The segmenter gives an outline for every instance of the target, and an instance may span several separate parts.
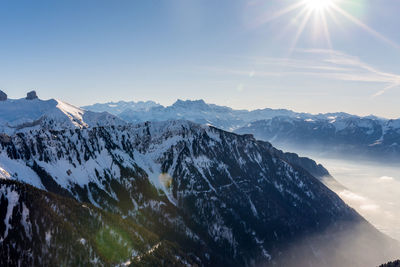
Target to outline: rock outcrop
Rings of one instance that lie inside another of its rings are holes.
[[[37,99],[38,97],[36,93],[36,91],[31,91],[27,93],[27,95],[26,99],[29,100]]]
[[[6,101],[7,99],[7,94],[0,90],[0,101]]]

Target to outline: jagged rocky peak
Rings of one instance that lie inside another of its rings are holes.
[[[7,99],[7,94],[1,90],[0,91],[0,101],[6,101]]]
[[[31,100],[38,99],[38,95],[37,97],[36,91],[33,90],[33,91],[28,92],[26,98],[27,100]]]

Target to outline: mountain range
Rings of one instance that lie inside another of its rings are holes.
[[[0,100],[1,120],[0,155],[0,266],[78,265],[83,266],[349,266],[372,266],[395,259],[399,254],[399,244],[378,231],[323,184],[321,179],[333,179],[325,168],[312,160],[278,150],[268,142],[258,140],[248,134],[240,135],[212,126],[184,120],[155,121],[136,123],[128,123],[112,114],[87,111],[57,100],[34,99]]]
[[[235,110],[228,107],[205,103],[203,100],[189,101],[178,100],[173,105],[165,107],[151,102],[146,102],[146,109],[138,107],[143,106],[143,102],[123,102],[100,104],[82,107],[83,109],[97,111],[108,111],[112,109],[114,115],[128,122],[135,123],[147,121],[160,121],[182,119],[189,120],[201,124],[208,124],[228,131],[232,131],[242,134],[253,134],[256,138],[271,142],[276,145],[300,150],[309,149],[334,155],[371,158],[378,160],[382,159],[386,160],[398,161],[400,154],[400,119],[393,120],[370,116],[362,117],[341,112],[336,113],[318,114],[300,113],[283,109],[262,109],[250,111],[246,110]]]
[[[235,110],[231,108],[212,104],[208,104],[201,100],[189,101],[177,100],[173,105],[165,107],[161,105],[158,105],[151,101],[147,102],[146,109],[140,108],[140,106],[143,106],[142,102],[125,102],[121,101],[116,103],[112,102],[103,104],[95,104],[91,106],[84,106],[83,109],[98,112],[107,111],[128,122],[135,123],[150,121],[158,121],[175,120],[179,119],[188,120],[201,124],[209,124],[222,129],[231,131],[243,126],[252,121],[270,118],[277,116],[295,116],[297,113],[287,110],[279,110],[267,109],[251,111],[243,110]]]
[[[341,157],[361,158],[372,159],[379,161],[389,161],[398,162],[400,155],[400,120],[387,120],[372,118],[353,117],[341,118],[334,117],[326,119],[305,119],[294,117],[277,117],[270,119],[253,122],[244,127],[239,128],[234,132],[241,133],[251,133],[257,138],[264,140],[268,140],[281,147],[289,147],[300,151],[307,150],[312,150],[330,155],[337,155]]]

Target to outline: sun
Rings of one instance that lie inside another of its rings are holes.
[[[271,14],[267,17],[260,19],[260,24],[263,24],[287,15],[291,15],[291,20],[287,27],[283,28],[282,32],[284,33],[293,26],[297,28],[293,35],[293,39],[290,45],[289,54],[293,52],[299,40],[302,36],[305,30],[310,29],[309,24],[313,22],[312,40],[324,40],[326,46],[332,50],[333,48],[330,32],[330,26],[341,26],[341,20],[344,19],[351,22],[376,38],[396,48],[400,49],[400,45],[390,40],[361,21],[350,13],[345,9],[346,3],[357,2],[361,2],[358,0],[291,0],[291,4],[276,12]],[[274,0],[278,2],[283,0]]]
[[[319,12],[327,10],[332,7],[335,3],[335,0],[306,0],[305,2],[305,6],[311,11],[317,11]]]

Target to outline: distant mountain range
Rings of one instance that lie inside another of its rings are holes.
[[[256,138],[271,142],[277,145],[303,149],[312,149],[323,153],[362,157],[372,157],[376,159],[390,160],[398,160],[400,156],[400,119],[390,120],[373,116],[362,117],[340,112],[314,115],[306,113],[299,113],[283,109],[263,109],[251,111],[243,110],[235,110],[228,107],[205,103],[203,100],[187,101],[178,100],[173,105],[165,107],[151,102],[146,102],[146,109],[138,107],[144,106],[143,102],[136,103],[132,102],[124,102],[101,104],[83,107],[88,110],[105,111],[112,107],[115,115],[128,122],[160,121],[182,119],[189,120],[201,124],[208,124],[226,130],[244,134],[253,134]],[[123,109],[129,105],[130,108]]]
[[[252,133],[257,139],[268,140],[276,145],[284,147],[290,147],[293,149],[318,151],[325,154],[361,158],[373,158],[378,160],[398,162],[400,158],[400,120],[388,120],[372,118],[353,117],[333,117],[325,119],[306,119],[294,117],[276,117],[271,119],[258,121],[250,123],[246,126],[238,129],[234,132],[241,133]]]
[[[263,119],[272,118],[278,116],[295,116],[299,114],[288,110],[279,110],[267,109],[251,111],[243,110],[235,110],[228,107],[205,103],[203,100],[189,101],[177,100],[173,105],[165,107],[151,102],[146,102],[147,109],[139,108],[143,102],[125,102],[121,101],[116,103],[97,104],[90,106],[84,106],[83,109],[93,111],[107,111],[115,115],[128,122],[135,123],[150,121],[158,121],[175,120],[179,119],[188,120],[201,124],[209,124],[222,129],[231,131],[243,126],[250,122]],[[125,110],[123,107],[127,107]]]
[[[130,124],[108,113],[89,112],[56,100],[44,101],[35,98],[0,101],[0,110],[7,116],[1,116],[0,157],[0,266],[62,265],[109,266],[371,266],[394,259],[400,250],[397,242],[381,234],[320,181],[325,177],[330,177],[329,172],[312,160],[278,150],[268,142],[256,140],[252,135],[240,135],[209,126],[184,120]]]
[[[148,111],[152,108],[157,107],[162,107],[161,105],[156,103],[157,102],[149,101],[142,101],[136,102],[132,101],[128,102],[124,101],[119,101],[119,102],[97,103],[89,106],[85,106],[81,108],[95,112],[107,112],[114,115],[119,115],[124,112],[132,111],[133,112],[137,112],[139,111],[144,112]]]

